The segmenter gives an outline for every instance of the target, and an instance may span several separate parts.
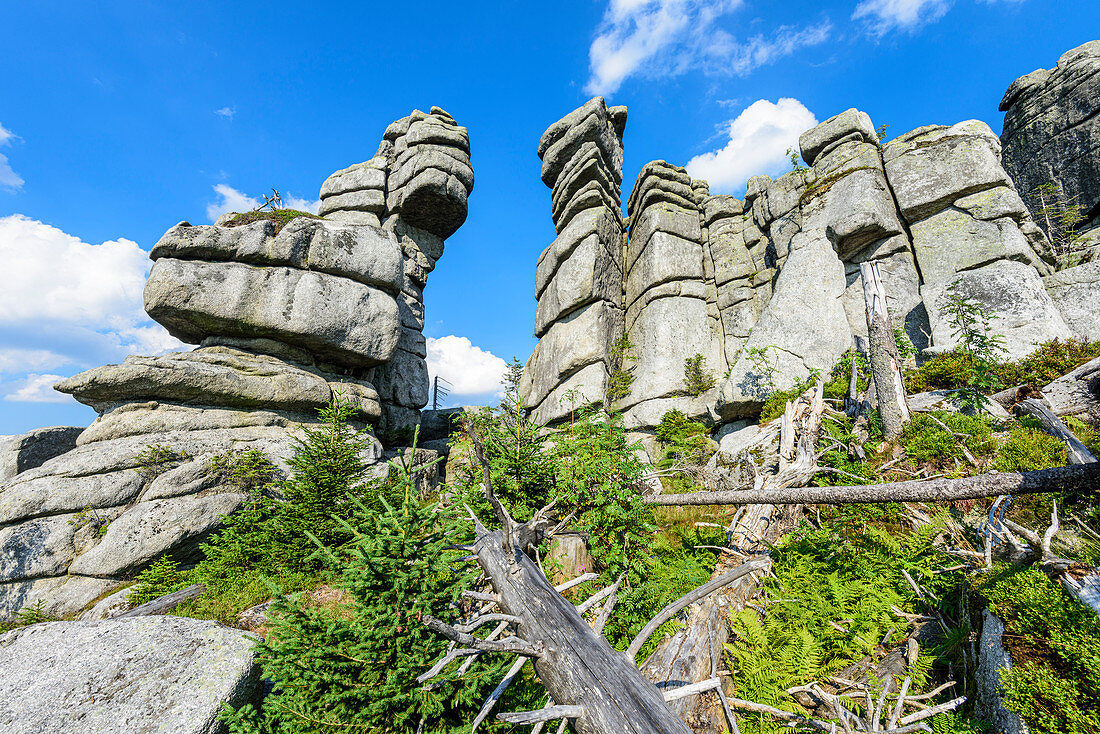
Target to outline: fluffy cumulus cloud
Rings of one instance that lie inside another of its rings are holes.
[[[21,188],[25,181],[12,169],[7,157],[3,154],[0,154],[0,187],[10,190],[17,190]],[[0,147],[9,146],[13,140],[18,139],[16,135],[0,124]]]
[[[798,149],[799,135],[817,124],[817,118],[799,101],[792,98],[781,98],[776,103],[766,100],[758,100],[744,110],[729,123],[728,140],[722,148],[693,157],[686,166],[691,177],[708,181],[713,193],[741,193],[749,177],[760,174],[777,174],[788,164],[787,149]]]
[[[427,364],[430,377],[439,376],[450,383],[450,395],[455,396],[484,395],[488,394],[499,395],[502,389],[501,383],[507,366],[503,359],[474,345],[467,337],[450,335],[438,338],[427,338]]]
[[[216,221],[221,215],[232,212],[248,212],[258,208],[264,204],[262,199],[251,197],[226,184],[216,184],[213,188],[218,198],[207,205],[206,210],[207,215],[211,222]],[[320,200],[311,200],[298,197],[288,193],[283,199],[283,206],[316,214],[320,206]]]
[[[950,8],[950,0],[860,0],[851,18],[866,22],[869,28],[875,35],[882,35],[894,29],[911,30],[927,23],[935,21],[942,17]]]
[[[57,403],[67,403],[71,401],[70,397],[53,389],[54,384],[64,378],[60,375],[30,373],[20,380],[13,387],[12,391],[4,396],[4,400],[15,402]]]
[[[589,50],[590,74],[585,90],[591,94],[612,94],[631,76],[642,72],[649,76],[675,76],[695,67],[709,73],[730,73],[742,75],[804,47],[819,44],[828,38],[831,28],[828,22],[806,27],[781,26],[768,33],[740,40],[720,26],[718,20],[743,6],[744,0],[611,0]]]
[[[146,253],[135,242],[121,238],[93,245],[44,223],[17,214],[0,218],[0,261],[5,262],[5,285],[0,290],[0,392],[9,400],[69,400],[42,387],[59,376],[45,373],[67,367],[72,372],[121,358],[130,353],[159,354],[177,348],[182,344],[144,314],[142,292],[150,263]]]

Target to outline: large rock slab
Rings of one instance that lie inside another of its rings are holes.
[[[304,365],[296,365],[275,357],[229,347],[203,347],[190,352],[173,353],[157,357],[130,356],[120,365],[109,365],[82,372],[59,383],[56,390],[73,395],[79,401],[101,410],[115,403],[154,400],[186,404],[293,411],[313,415],[330,401],[335,390],[347,397],[362,395],[364,413],[378,415],[377,397],[371,384],[348,377],[329,373]]]
[[[964,196],[998,186],[1011,186],[1011,181],[1001,165],[999,139],[983,121],[969,120],[949,127],[931,126],[917,129],[889,142],[884,149],[885,169],[903,215],[911,223],[934,214]]]
[[[0,727],[11,734],[127,733],[132,734],[213,734],[222,730],[217,718],[223,705],[239,706],[251,700],[257,692],[260,671],[253,658],[253,638],[214,622],[160,616],[113,620],[45,623],[14,630],[0,637]]]
[[[378,227],[345,224],[306,217],[292,219],[277,235],[273,233],[275,223],[265,220],[238,227],[191,226],[184,221],[167,231],[151,250],[150,257],[155,260],[165,257],[179,259],[238,262],[256,265],[283,266],[340,276],[395,293],[401,286],[402,260],[400,247],[394,234]]]
[[[775,366],[774,388],[783,390],[810,376],[812,369],[826,373],[853,343],[842,301],[846,285],[843,265],[827,239],[807,236],[795,237],[788,258],[776,281],[774,293],[748,338],[741,355],[720,387],[716,410],[721,417],[727,420],[751,416],[758,413],[768,394],[766,376],[761,373],[749,355],[751,349],[766,349],[767,360]]]
[[[831,150],[843,142],[855,141],[877,142],[877,135],[873,124],[867,113],[851,108],[830,118],[800,135],[799,144],[802,157],[808,165],[813,165],[821,155]]]
[[[1043,285],[1043,281],[1034,268],[1019,262],[1002,260],[959,274],[954,293],[977,304],[989,322],[992,333],[1002,336],[1008,359],[1018,359],[1031,353],[1040,343],[1055,339],[1067,339],[1073,334]],[[931,322],[933,343],[938,350],[951,348],[958,341],[946,310],[950,293],[951,282],[921,286],[921,292]]]
[[[196,561],[199,543],[207,539],[209,533],[220,525],[222,518],[242,506],[248,500],[248,495],[235,492],[224,492],[160,499],[136,504],[110,523],[103,538],[95,547],[78,557],[69,568],[70,573],[87,576],[114,577],[135,573],[163,553],[170,551],[181,561]]]
[[[148,314],[181,340],[197,343],[207,336],[266,337],[305,349],[325,361],[349,367],[370,367],[386,361],[392,356],[398,340],[398,308],[394,297],[376,288],[346,278],[286,267],[260,267],[234,262],[212,262],[163,258],[155,261],[145,288],[145,307]]]
[[[950,207],[911,226],[914,250],[925,284],[935,284],[952,280],[957,273],[1002,260],[1015,260],[1030,264],[1033,268],[1044,267],[1013,219],[1007,217],[991,221],[976,219],[963,210]]]
[[[1043,279],[1043,284],[1075,337],[1083,340],[1100,341],[1100,260],[1060,271]]]

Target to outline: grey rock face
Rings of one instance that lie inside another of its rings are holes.
[[[1043,285],[1063,317],[1074,337],[1084,340],[1100,341],[1100,261],[1094,261],[1089,263],[1060,271],[1043,279]]]
[[[999,260],[983,267],[960,273],[957,280],[956,294],[981,304],[984,316],[989,319],[992,331],[1003,336],[1008,353],[1015,356],[1028,354],[1040,343],[1056,338],[1065,339],[1071,337],[1071,331],[1043,285],[1042,280],[1034,268],[1019,262],[1008,260]],[[948,348],[954,344],[953,329],[946,314],[947,284],[922,286],[922,295],[931,319],[933,341],[937,348]]]
[[[551,188],[551,211],[558,236],[540,256],[536,272],[536,334],[542,340],[528,362],[520,389],[524,401],[535,408],[538,420],[549,422],[564,418],[584,401],[572,399],[582,393],[587,401],[605,402],[608,375],[617,365],[612,345],[623,335],[623,265],[622,261],[623,227],[619,201],[622,176],[622,135],[626,119],[626,108],[608,108],[602,97],[597,97],[550,126],[541,139],[537,151],[543,162],[542,181]]]
[[[401,288],[402,256],[397,238],[392,233],[377,227],[354,225],[303,217],[292,220],[276,235],[273,221],[265,220],[238,227],[193,227],[183,222],[169,230],[151,250],[151,259],[167,258],[210,261],[228,261],[264,266],[281,266],[324,273],[350,279],[394,294]]]
[[[253,661],[252,638],[213,622],[171,617],[142,617],[132,619],[46,623],[18,629],[0,636],[0,725],[13,734],[107,733],[112,732],[195,734],[214,734],[222,729],[217,717],[223,704],[239,706],[253,698],[259,684],[259,668]]]
[[[272,338],[304,349],[329,362],[350,367],[370,367],[386,361],[393,355],[398,334],[398,309],[394,297],[381,290],[346,278],[281,266],[257,267],[235,262],[220,263],[162,258],[155,262],[145,288],[146,311],[176,337],[194,344],[211,335]]]
[[[117,403],[123,395],[128,401],[153,400],[194,405],[290,411],[312,416],[330,401],[335,391],[346,397],[361,396],[362,415],[369,420],[380,415],[377,395],[370,384],[350,377],[329,373],[310,366],[293,364],[273,356],[258,354],[235,348],[214,346],[156,357],[130,356],[120,365],[109,365],[80,373],[59,383],[56,388],[97,409],[105,409]]]
[[[821,155],[830,151],[842,142],[875,142],[877,137],[873,124],[869,116],[864,112],[851,108],[831,118],[802,134],[799,139],[799,145],[802,157],[809,165],[813,165]]]
[[[1001,140],[1004,147],[1004,164],[1021,195],[1034,213],[1041,207],[1035,190],[1042,184],[1053,183],[1060,186],[1066,199],[1080,204],[1094,223],[1100,215],[1100,114],[1100,41],[1091,41],[1061,55],[1054,69],[1035,71],[1014,81],[1002,99],[999,110],[1006,112]]]
[[[83,429],[76,427],[57,426],[37,429],[25,434],[0,438],[0,483],[20,473],[39,466],[46,461],[70,450],[75,447],[77,437]]]

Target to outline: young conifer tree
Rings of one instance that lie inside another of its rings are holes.
[[[428,689],[415,681],[444,653],[448,643],[419,622],[425,614],[453,622],[459,607],[461,590],[471,585],[466,573],[452,569],[461,553],[446,548],[461,540],[460,520],[453,512],[422,502],[408,474],[398,467],[399,483],[370,506],[353,500],[355,510],[350,522],[335,521],[353,540],[339,558],[330,553],[327,558],[340,570],[339,587],[346,591],[343,601],[325,605],[311,604],[304,597],[280,597],[270,610],[271,632],[257,647],[257,659],[275,687],[259,709],[250,704],[223,714],[233,734],[313,734],[346,730],[390,732],[397,734],[457,732],[469,720],[499,674],[469,676],[461,682],[445,679]]]

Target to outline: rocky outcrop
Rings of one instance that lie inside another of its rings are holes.
[[[12,734],[66,734],[77,731],[91,734],[120,732],[145,733],[215,734],[224,730],[218,719],[223,705],[239,707],[259,694],[260,670],[253,657],[253,640],[239,631],[206,621],[160,616],[97,621],[53,622],[23,627],[0,636],[0,727]]]
[[[623,226],[620,205],[620,188],[622,180],[622,138],[627,116],[625,107],[607,107],[602,97],[597,97],[550,126],[539,142],[543,182],[552,189],[552,214],[557,236],[540,257],[536,270],[536,335],[541,339],[525,369],[519,392],[541,421],[559,421],[584,402],[605,403],[610,374],[621,365],[621,352],[614,347],[623,335]]]
[[[302,426],[316,422],[318,410],[338,395],[354,406],[357,427],[390,429],[417,424],[429,390],[425,357],[423,289],[448,237],[463,222],[473,181],[468,136],[447,113],[434,107],[429,115],[417,111],[390,126],[374,159],[334,174],[322,187],[322,218],[300,216],[280,227],[273,219],[237,226],[193,226],[184,221],[169,230],[150,251],[154,262],[145,291],[146,311],[179,339],[200,345],[195,350],[154,357],[129,356],[123,363],[92,369],[58,383],[57,389],[96,409],[100,417],[79,435],[63,430],[8,439],[0,455],[0,620],[36,603],[53,616],[69,616],[131,578],[161,554],[187,564],[198,560],[198,546],[248,497],[221,467],[246,451],[261,451],[284,476]],[[368,464],[382,460],[382,447],[375,439],[364,451]]]
[[[1063,54],[1053,69],[1039,69],[1015,80],[1009,87],[1000,103],[1000,110],[1006,112],[1002,136],[1004,165],[1022,196],[1034,213],[1042,207],[1036,192],[1042,184],[1058,184],[1067,200],[1081,205],[1090,221],[1087,226],[1100,226],[1100,40],[1086,43]]]
[[[717,423],[755,417],[769,390],[786,388],[832,366],[867,331],[860,263],[876,261],[884,278],[890,315],[919,350],[946,350],[956,343],[947,306],[952,292],[977,303],[1013,359],[1024,356],[1042,341],[1092,333],[1091,294],[1083,290],[1097,281],[1089,267],[1053,276],[1048,239],[1034,221],[1001,162],[1001,143],[983,122],[919,128],[883,145],[868,114],[850,108],[801,135],[803,166],[774,180],[762,175],[749,180],[745,199],[710,194],[706,182],[693,180],[685,170],[661,160],[643,165],[629,198],[628,234],[619,251],[606,244],[621,236],[616,226],[621,138],[615,137],[614,111],[598,97],[553,125],[540,144],[544,182],[553,187],[554,214],[560,237],[541,255],[536,272],[536,335],[541,339],[524,372],[524,396],[539,420],[555,422],[584,400],[605,402],[607,376],[619,366],[613,345],[622,332],[632,346],[630,392],[615,402],[629,428],[647,430],[672,408]],[[722,378],[712,392],[685,395],[684,360],[701,354],[705,371]],[[567,167],[553,154],[563,149],[577,162]]]

